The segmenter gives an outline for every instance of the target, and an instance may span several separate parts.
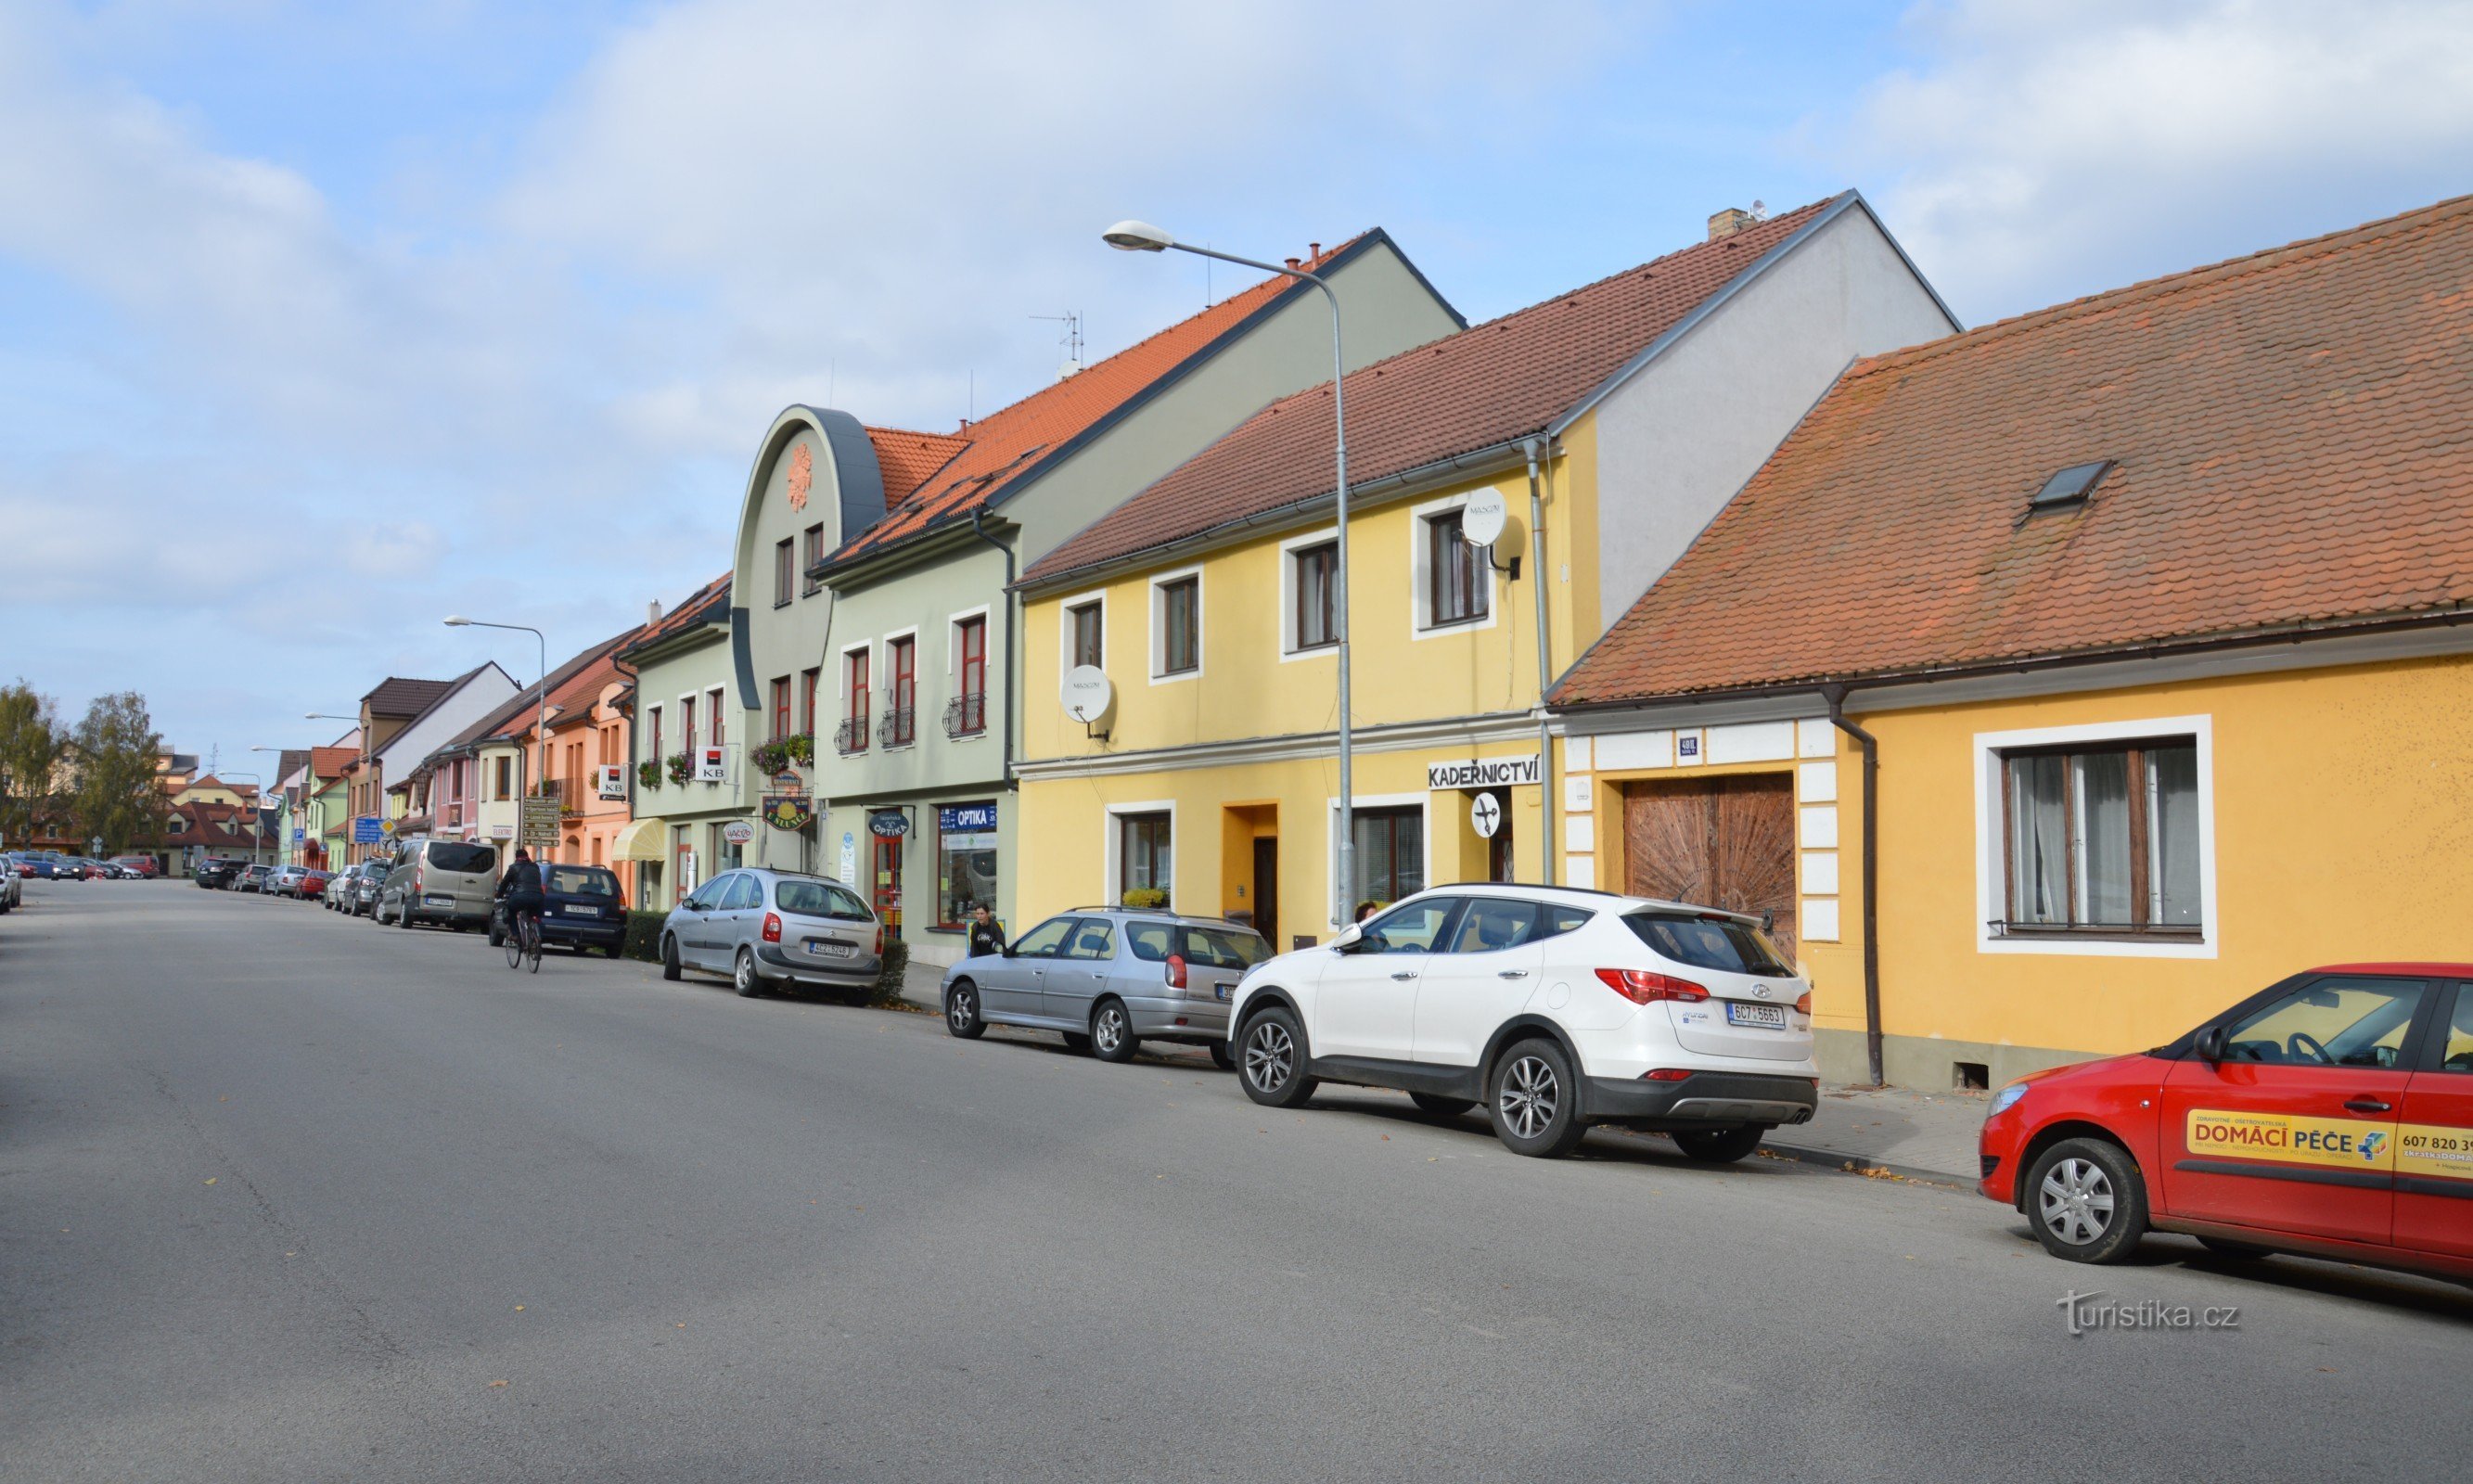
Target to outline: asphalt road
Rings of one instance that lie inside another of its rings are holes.
[[[2141,1265],[2097,1272],[2045,1257],[2014,1214],[1973,1196],[1760,1159],[1723,1172],[1686,1164],[1663,1139],[1599,1134],[1566,1163],[1512,1158],[1472,1117],[1436,1125],[1392,1094],[1327,1092],[1303,1113],[1267,1113],[1197,1056],[1109,1066],[1025,1036],[956,1042],[929,1017],[733,996],[720,982],[665,985],[648,966],[557,958],[517,977],[474,936],[376,929],[303,906],[161,883],[30,883],[28,909],[0,919],[0,1479],[1383,1479],[2435,1478],[2460,1472],[2473,1437],[2473,1293],[2305,1260],[2221,1262],[2176,1237],[2152,1239]],[[2171,1305],[2238,1305],[2233,1330],[2068,1334],[2056,1301],[2071,1288]]]

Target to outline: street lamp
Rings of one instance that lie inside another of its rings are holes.
[[[538,686],[537,744],[540,749],[546,775],[549,748],[546,728],[546,641],[540,631],[531,627],[476,620],[461,615],[449,615],[443,622],[449,627],[481,627],[532,634],[536,638],[540,653],[540,677]],[[522,819],[527,779],[518,777],[518,814],[516,835],[518,847],[524,844]],[[527,754],[519,748],[519,765],[529,760]]]
[[[1345,364],[1342,351],[1340,304],[1329,283],[1319,275],[1294,267],[1255,260],[1178,241],[1164,229],[1140,220],[1125,220],[1103,231],[1102,240],[1122,251],[1156,252],[1170,249],[1309,282],[1320,290],[1332,313],[1334,369],[1333,392],[1336,523],[1337,527],[1333,592],[1336,622],[1339,792],[1338,868],[1333,884],[1333,922],[1346,924],[1357,889],[1353,824],[1353,747],[1351,657],[1349,608],[1349,492],[1343,397]]]

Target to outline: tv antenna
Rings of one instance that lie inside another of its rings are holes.
[[[1029,319],[1059,323],[1063,326],[1058,343],[1066,354],[1059,368],[1059,379],[1068,378],[1083,369],[1084,341],[1079,312],[1068,311],[1061,315],[1030,315]]]

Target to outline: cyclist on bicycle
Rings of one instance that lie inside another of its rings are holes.
[[[528,850],[519,848],[495,889],[494,896],[505,903],[508,932],[512,935],[516,932],[520,919],[528,917],[538,937],[544,901],[542,877],[539,866],[531,859]]]

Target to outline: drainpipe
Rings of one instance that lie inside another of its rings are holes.
[[[1845,684],[1833,684],[1822,687],[1832,725],[1857,742],[1862,757],[1861,872],[1862,901],[1863,968],[1867,1065],[1873,1086],[1885,1085],[1878,944],[1877,738],[1844,715]]]
[[[1020,599],[1014,588],[1017,577],[1015,549],[987,533],[984,524],[985,509],[973,510],[971,528],[977,539],[997,550],[1004,557],[1007,615],[1004,649],[1004,698],[1001,709],[1003,785],[1008,791],[1015,788],[1014,690],[1017,633],[1019,626]]]
[[[1561,810],[1555,798],[1547,693],[1552,682],[1546,577],[1546,551],[1542,518],[1540,440],[1532,438],[1524,442],[1530,508],[1531,579],[1534,601],[1538,672],[1537,716],[1540,752],[1541,818],[1541,881],[1549,886],[1557,883]]]

